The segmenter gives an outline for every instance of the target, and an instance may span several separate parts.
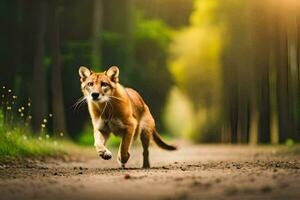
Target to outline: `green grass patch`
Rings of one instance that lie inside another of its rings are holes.
[[[49,156],[56,156],[60,155],[65,152],[66,147],[70,142],[55,139],[50,137],[47,133],[47,125],[48,121],[52,119],[52,114],[46,115],[41,124],[41,132],[33,134],[30,128],[30,122],[32,118],[30,114],[31,104],[30,100],[24,104],[22,101],[22,106],[17,106],[17,96],[14,96],[11,89],[7,89],[4,85],[0,92],[1,101],[0,110],[0,161],[4,161],[11,158],[26,157]]]
[[[51,138],[46,134],[40,134],[40,136],[33,136],[29,130],[25,130],[21,128],[14,128],[10,129],[2,127],[0,130],[0,160],[19,157],[26,157],[49,156],[55,156],[66,152],[63,149],[63,141],[58,141]]]

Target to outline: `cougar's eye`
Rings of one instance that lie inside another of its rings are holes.
[[[104,87],[108,87],[109,85],[109,84],[105,82],[101,82],[101,86]]]
[[[90,87],[94,86],[93,85],[93,82],[89,82],[86,84]]]

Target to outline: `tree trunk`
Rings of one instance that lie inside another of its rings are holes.
[[[262,69],[261,74],[262,76],[260,81],[261,85],[260,94],[261,94],[260,99],[260,106],[259,111],[260,109],[259,118],[259,132],[258,139],[259,143],[270,143],[271,139],[270,130],[270,97],[269,92],[270,94],[269,87],[269,75],[268,62],[266,61],[261,67],[266,69]]]
[[[134,9],[133,0],[127,0],[127,2],[125,5],[126,24],[125,29],[125,43],[124,43],[126,47],[125,53],[126,53],[125,67],[126,65],[125,72],[125,76],[127,77],[131,77],[133,76],[133,72],[132,68],[134,64],[133,51],[133,32],[134,28],[133,19],[133,13]],[[127,81],[129,85],[130,84],[130,80],[128,79]]]
[[[254,13],[261,13],[259,16],[263,19],[259,19],[257,15],[254,15],[253,30],[253,36],[254,42],[253,46],[256,48],[253,53],[254,65],[256,68],[256,76],[255,80],[257,84],[256,91],[257,89],[256,95],[258,99],[257,102],[258,112],[258,143],[270,143],[271,139],[270,130],[270,91],[269,84],[270,62],[269,64],[270,56],[270,41],[269,29],[270,31],[269,22],[268,8],[261,2],[257,2],[255,1],[253,9]]]
[[[40,129],[43,118],[47,115],[47,98],[46,75],[46,68],[43,62],[45,54],[45,38],[47,23],[46,17],[47,13],[47,2],[43,0],[39,0],[37,4],[37,9],[36,16],[37,22],[36,29],[37,33],[36,38],[36,46],[34,60],[33,72],[32,95],[32,105],[33,123],[33,127],[35,131],[41,130]]]
[[[285,21],[286,20],[282,19],[283,15],[282,12],[277,14],[277,31],[275,31],[277,44],[275,53],[277,72],[277,96],[278,108],[279,130],[279,143],[283,143],[290,137],[291,131],[290,121],[289,104],[288,106],[289,98],[289,86],[288,81],[289,83],[288,70],[288,45]]]
[[[24,28],[24,21],[21,19],[24,17],[23,10],[23,1],[21,0],[17,0],[16,3],[16,11],[15,16],[16,14],[15,26],[13,36],[13,47],[14,51],[13,64],[14,68],[13,73],[15,75],[14,84],[14,94],[15,94],[20,97],[23,98],[24,94],[24,90],[22,86],[23,76],[22,77],[22,72],[24,65],[23,61],[24,43],[24,34],[25,34],[23,30]],[[25,99],[21,99],[22,101]]]
[[[296,130],[297,136],[297,140],[299,143],[300,139],[300,12],[298,12],[297,15],[297,29],[296,27],[297,33],[297,65],[298,63],[297,67],[298,85],[298,107],[296,111],[297,113],[298,111],[298,116],[296,124],[297,132]],[[300,4],[298,4],[297,7],[298,11],[300,8]]]
[[[56,136],[64,134],[66,137],[65,116],[64,108],[63,93],[63,89],[61,73],[61,66],[60,43],[60,13],[62,12],[62,8],[55,4],[54,9],[53,23],[52,32],[52,54],[53,58],[52,73],[52,98],[53,120],[53,131]]]
[[[92,67],[98,70],[102,69],[101,68],[102,57],[101,44],[101,32],[103,28],[102,17],[103,19],[103,4],[102,0],[94,0],[93,20],[92,31],[91,45],[92,49],[91,55],[92,57]]]

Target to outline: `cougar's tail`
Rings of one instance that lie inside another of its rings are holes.
[[[163,149],[173,151],[171,150],[176,150],[177,148],[178,147],[165,143],[167,142],[164,142],[162,138],[156,130],[154,130],[153,133],[153,139],[156,144]]]

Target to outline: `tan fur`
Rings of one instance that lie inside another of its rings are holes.
[[[78,70],[81,77],[81,83],[82,91],[87,100],[90,116],[91,116],[94,129],[95,147],[100,156],[104,159],[111,159],[111,152],[105,147],[105,143],[111,132],[118,136],[122,137],[118,155],[118,160],[121,166],[124,167],[130,156],[129,152],[132,141],[140,135],[144,151],[143,154],[144,158],[143,167],[146,168],[150,167],[148,158],[149,154],[148,149],[149,143],[152,138],[153,134],[155,134],[154,141],[161,147],[168,150],[176,150],[174,146],[166,144],[157,133],[155,129],[155,123],[147,105],[145,103],[139,94],[133,89],[123,87],[119,82],[119,69],[114,66],[102,73],[97,73],[90,71],[87,67],[82,67]],[[99,93],[99,99],[95,100],[91,98],[92,93]]]

